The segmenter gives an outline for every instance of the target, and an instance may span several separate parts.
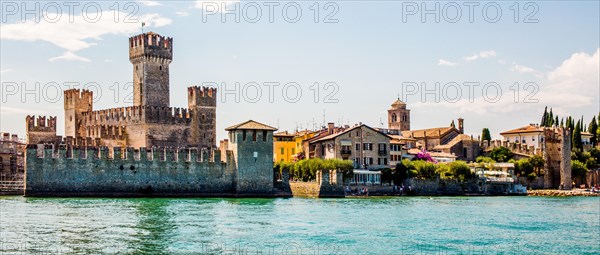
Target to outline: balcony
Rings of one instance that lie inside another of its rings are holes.
[[[383,156],[383,155],[387,155],[387,150],[378,150],[378,155]]]

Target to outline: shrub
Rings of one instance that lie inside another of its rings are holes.
[[[478,156],[476,159],[476,163],[495,163],[495,162],[492,158],[484,156]]]

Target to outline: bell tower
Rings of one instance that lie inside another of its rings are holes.
[[[388,129],[397,130],[401,131],[410,130],[410,110],[406,108],[406,104],[399,99],[397,99],[391,106],[391,107],[388,111]]]
[[[172,61],[173,45],[173,39],[164,37],[152,32],[149,32],[129,38],[129,57],[130,61],[133,65],[133,77],[134,91],[133,96],[134,106],[162,106],[167,107],[170,105],[169,100],[169,65]]]

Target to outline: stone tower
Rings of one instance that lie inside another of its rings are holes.
[[[393,103],[388,111],[388,129],[399,130],[399,131],[410,130],[410,110],[405,108],[407,104],[398,99]]]
[[[193,87],[188,87],[188,105],[190,113],[190,119],[191,117],[189,144],[198,148],[211,150],[215,147],[216,141],[216,117],[217,89],[215,88],[201,87],[195,86]]]
[[[235,176],[235,185],[237,193],[252,194],[265,194],[272,193],[274,186],[273,181],[274,177],[273,170],[273,132],[278,129],[250,120],[224,129],[229,132],[229,149],[233,151],[235,162],[237,168]]]
[[[134,102],[134,106],[158,106],[169,107],[169,65],[172,61],[173,45],[173,39],[164,37],[152,32],[149,32],[129,38],[129,55],[130,61],[133,65]]]
[[[64,91],[64,102],[65,124],[65,136],[78,137],[86,137],[85,121],[82,113],[91,112],[93,109],[93,92],[88,90],[71,89]]]
[[[544,168],[544,188],[557,188],[569,190],[572,189],[571,162],[571,137],[570,130],[565,128],[544,128],[543,157],[545,161]]]

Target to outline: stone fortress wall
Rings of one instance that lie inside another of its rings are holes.
[[[168,196],[197,196],[201,197],[220,196],[275,196],[272,186],[261,189],[252,189],[249,193],[244,190],[236,189],[237,177],[236,163],[233,151],[226,150],[225,161],[221,161],[221,151],[215,150],[210,153],[206,151],[199,151],[195,148],[139,148],[141,149],[115,147],[111,150],[106,146],[94,147],[71,146],[63,144],[58,146],[29,144],[26,150],[26,178],[25,196]]]

